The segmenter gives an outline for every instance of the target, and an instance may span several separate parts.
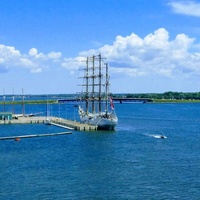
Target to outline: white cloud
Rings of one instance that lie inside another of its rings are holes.
[[[180,14],[188,15],[193,16],[200,17],[200,3],[196,3],[198,2],[187,0],[189,1],[178,1],[180,2],[175,1],[171,1],[167,4],[170,6],[171,6],[174,12]]]
[[[31,71],[31,73],[40,73],[42,70],[42,68],[32,68]]]
[[[17,64],[24,66],[31,68],[31,67],[35,67],[35,64],[30,60],[26,58],[22,57],[20,58],[19,59],[19,63]]]
[[[167,31],[163,28],[157,30],[153,33],[155,34],[150,34],[145,37],[143,41],[144,45],[144,46],[149,47],[153,49],[162,50],[164,49],[167,50],[169,46],[168,43],[169,35]]]
[[[95,50],[96,49],[87,50],[89,51],[80,52],[80,57],[72,58],[65,58],[65,62],[61,65],[71,71],[75,70],[85,63],[80,62],[81,59],[84,60],[84,57],[89,56],[95,55],[101,53],[107,60],[112,68],[112,73],[114,73],[126,76],[157,76],[168,77],[173,78],[178,76],[181,77],[186,77],[191,75],[196,74],[200,75],[200,53],[190,53],[190,49],[194,44],[194,38],[190,38],[186,35],[182,33],[177,35],[174,40],[170,40],[168,31],[163,28],[161,28],[152,33],[148,34],[145,38],[141,38],[133,33],[130,35],[125,37],[121,36],[117,36],[115,40],[112,45],[105,45]]]
[[[145,77],[153,77],[157,76],[162,77],[168,77],[172,78],[177,77],[187,77],[195,74],[200,75],[200,52],[195,52],[193,46],[197,47],[200,44],[194,44],[195,39],[188,36],[182,33],[177,35],[174,39],[170,39],[168,31],[163,28],[161,28],[149,34],[142,38],[133,33],[125,37],[118,35],[112,45],[106,44],[97,49],[93,49],[79,53],[78,57],[72,58],[62,58],[62,54],[59,52],[50,52],[46,54],[40,52],[35,48],[30,49],[27,54],[21,54],[19,50],[17,50],[13,47],[2,45],[0,45],[0,72],[5,72],[14,67],[23,67],[29,69],[31,73],[40,73],[45,68],[54,67],[56,61],[56,66],[62,67],[70,71],[70,74],[74,74],[81,67],[85,65],[86,57],[101,53],[103,57],[106,57],[111,69],[110,73],[120,74],[120,76],[128,76],[132,77],[136,76]],[[191,53],[189,48],[193,48]]]
[[[46,55],[43,53],[38,53],[38,50],[36,48],[32,48],[29,50],[29,54],[32,58],[33,57],[37,59],[42,59],[47,60],[49,59],[56,60],[60,58],[61,58],[62,55],[61,52],[51,52]]]
[[[0,72],[5,72],[9,70],[10,64],[17,63],[18,63],[19,59],[20,56],[21,58],[21,56],[20,52],[13,47],[9,46],[6,46],[2,44],[0,44]]]
[[[38,59],[45,58],[45,55],[42,53],[38,53],[38,50],[35,48],[31,48],[29,51],[29,55],[35,58],[40,58]]]
[[[52,52],[48,53],[48,58],[53,59],[57,59],[61,58],[62,54],[59,52]]]
[[[16,50],[15,47],[7,46],[0,44],[0,72],[5,72],[9,71],[10,68],[15,67],[23,67],[29,69],[31,73],[38,73],[40,72],[49,65],[51,65],[51,61],[52,62],[58,61],[61,57],[61,53],[59,52],[51,52],[46,55],[43,53],[38,53],[38,50],[35,48],[31,48],[27,54],[22,55],[19,50]]]
[[[13,47],[9,46],[6,46],[2,44],[0,44],[0,54],[1,58],[0,56],[1,60],[2,58],[6,60],[9,60],[11,58],[15,58],[21,56],[20,52]]]
[[[29,50],[29,55],[32,56],[36,57],[38,53],[37,49],[35,48],[33,48]]]
[[[62,64],[61,63],[62,67],[63,67],[70,71],[72,75],[73,74],[75,73],[73,72],[77,70],[86,63],[83,62],[86,61],[86,58],[81,56],[79,56],[75,58],[65,58]]]

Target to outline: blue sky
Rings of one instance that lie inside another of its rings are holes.
[[[200,91],[200,1],[194,0],[81,0],[0,0],[0,94],[12,94],[14,89],[15,94],[20,94],[23,88],[25,94],[43,94],[76,93],[82,89],[78,86],[80,73],[79,69],[83,64],[82,60],[87,56],[100,53],[108,59],[111,85],[110,91],[114,93],[150,93],[171,91],[186,92],[195,92]]]

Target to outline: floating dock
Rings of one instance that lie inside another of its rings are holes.
[[[68,129],[72,130],[83,131],[96,131],[98,126],[91,125],[87,124],[84,124],[76,121],[64,119],[62,118],[52,117],[47,118],[49,119],[52,125],[57,126]],[[7,124],[38,124],[45,123],[46,119],[46,117],[42,117],[36,116],[38,117],[33,116],[35,117],[19,117],[18,119],[6,120],[0,120],[0,125]]]
[[[29,138],[40,137],[55,136],[70,134],[72,133],[70,132],[59,132],[61,133],[56,133],[42,134],[25,135],[19,136],[14,136],[4,137],[0,137],[0,140],[9,140],[14,139],[16,141],[20,141],[20,139],[25,138]]]

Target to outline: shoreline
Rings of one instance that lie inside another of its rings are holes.
[[[53,104],[57,104],[58,103],[57,100],[47,100],[49,101],[43,100],[33,100],[29,101],[25,101],[21,102],[23,101],[9,102],[2,102],[1,100],[0,105],[12,105],[27,104],[48,104],[46,103]]]
[[[200,100],[182,100],[168,99],[155,99],[157,100],[153,99],[152,98],[152,103],[200,103]]]
[[[11,105],[28,104],[48,104],[46,103],[53,104],[58,104],[58,101],[56,100],[47,100],[49,101],[43,100],[33,100],[29,101],[25,101],[21,102],[23,101],[9,102],[2,102],[1,100],[0,105]],[[148,99],[152,101],[150,102],[144,102],[147,103],[200,103],[200,100],[191,100],[193,99],[188,100],[182,99],[184,100],[172,99]]]

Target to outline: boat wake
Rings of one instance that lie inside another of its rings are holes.
[[[146,136],[152,137],[158,139],[166,139],[167,137],[165,135],[161,134],[146,134]]]

